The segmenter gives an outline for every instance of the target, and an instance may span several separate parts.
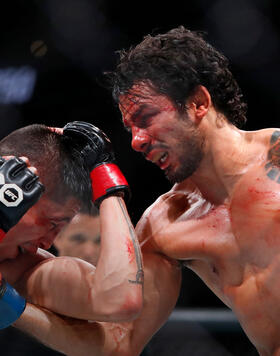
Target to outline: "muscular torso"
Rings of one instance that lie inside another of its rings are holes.
[[[145,229],[144,234],[154,246],[154,248],[170,257],[184,261],[184,264],[198,274],[202,279],[226,305],[233,309],[248,336],[262,355],[271,355],[280,352],[280,222],[280,181],[276,173],[280,172],[274,159],[273,166],[264,162],[252,168],[237,181],[230,197],[225,203],[217,206],[206,201],[199,192],[187,182],[183,182],[158,199],[146,213],[143,218]],[[270,170],[276,168],[275,174],[269,175]]]

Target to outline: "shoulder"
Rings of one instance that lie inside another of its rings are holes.
[[[202,196],[200,192],[190,180],[186,180],[181,183],[174,185],[171,190],[160,196],[151,206],[147,208],[136,226],[136,230],[139,240],[142,244],[146,241],[152,238],[166,229],[173,223],[183,220],[187,220],[204,214],[205,210],[209,210],[208,204]]]
[[[271,128],[248,133],[248,140],[253,139],[259,151],[263,152],[262,156],[253,164],[251,166],[246,173],[244,173],[235,186],[234,190],[234,194],[241,192],[253,193],[259,191],[271,191],[275,190],[277,191],[280,186],[280,129],[276,128]]]
[[[263,213],[268,207],[272,212],[275,208],[279,212],[280,200],[280,142],[278,153],[274,153],[268,150],[268,157],[258,165],[251,168],[248,172],[244,174],[236,184],[233,191],[231,201],[231,207],[246,211],[247,209],[254,210],[261,208]]]
[[[280,129],[276,129],[271,132],[268,147],[267,157],[264,168],[267,176],[269,179],[274,181],[280,184]]]
[[[171,190],[163,194],[156,199],[144,212],[142,216],[136,226],[136,231],[139,241],[143,243],[152,237],[164,227],[170,220],[174,220],[174,216],[179,213],[178,210],[178,203],[180,199],[181,205],[181,209],[185,210],[188,208],[188,204],[186,192],[182,190],[176,189],[176,184]]]

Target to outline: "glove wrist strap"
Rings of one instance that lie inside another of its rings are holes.
[[[124,191],[128,189],[128,184],[126,179],[117,165],[113,163],[105,163],[96,167],[91,171],[90,176],[92,184],[93,198],[93,202],[101,204],[99,203],[108,195],[112,195],[116,194],[121,191]]]

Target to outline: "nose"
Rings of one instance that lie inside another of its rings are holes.
[[[39,241],[39,247],[43,249],[48,250],[51,246],[52,245],[54,240],[57,235],[58,234],[53,231],[49,231],[48,233],[43,236]]]
[[[90,241],[85,245],[83,250],[81,253],[82,257],[81,258],[91,263],[96,264],[99,256],[99,247],[98,247]]]
[[[138,128],[133,128],[132,133],[132,139],[131,144],[132,148],[136,151],[143,152],[145,151],[149,143],[149,137],[144,129]]]

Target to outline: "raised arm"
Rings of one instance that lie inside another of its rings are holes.
[[[135,356],[139,355],[145,346],[156,332],[165,322],[175,306],[179,294],[181,283],[181,270],[177,262],[164,256],[155,250],[151,241],[147,241],[142,247],[144,271],[145,275],[144,284],[144,301],[142,310],[137,319],[130,322],[113,323],[109,322],[90,322],[68,318],[53,313],[49,311],[28,305],[26,311],[16,323],[16,327],[26,331],[48,346],[53,348],[70,356],[90,355],[109,356]],[[137,227],[136,232],[142,242],[149,238],[146,234],[149,230],[149,226],[145,226],[145,218]],[[107,200],[102,203],[100,212],[103,213],[107,208],[110,209],[117,202]],[[137,286],[134,282],[130,287]],[[112,229],[112,225],[107,225]],[[30,297],[33,298],[32,291]],[[107,201],[109,204],[103,204]],[[107,224],[107,218],[105,222]]]
[[[112,196],[103,200],[100,207],[101,241],[101,247],[99,260],[97,268],[90,264],[77,258],[61,257],[47,259],[25,274],[25,279],[21,281],[22,291],[27,297],[28,301],[68,316],[84,319],[107,321],[112,320],[117,321],[130,319],[136,317],[141,309],[142,303],[143,274],[141,253],[135,233],[122,198]]]
[[[65,126],[64,135],[69,136],[77,142],[75,149],[79,149],[88,168],[92,184],[93,202],[100,208],[101,252],[97,268],[78,259],[62,257],[44,262],[28,273],[25,292],[31,302],[65,315],[78,318],[105,321],[112,320],[116,321],[130,319],[137,316],[142,306],[143,268],[140,248],[122,196],[129,190],[127,182],[116,164],[110,141],[100,129],[88,123],[76,121]]]

